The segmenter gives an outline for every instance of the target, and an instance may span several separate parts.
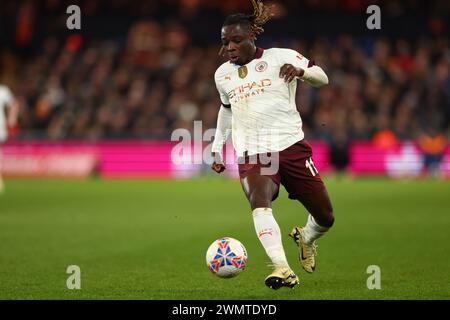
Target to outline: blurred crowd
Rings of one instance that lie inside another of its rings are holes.
[[[4,39],[0,54],[1,59],[0,82],[9,85],[21,104],[20,127],[16,129],[16,136],[25,138],[72,139],[146,138],[168,139],[175,128],[191,129],[195,120],[203,120],[203,129],[214,128],[220,103],[213,81],[214,70],[225,60],[219,56],[221,20],[217,20],[206,30],[214,40],[199,39],[193,23],[201,15],[220,17],[233,11],[252,10],[247,1],[159,0],[127,5],[127,1],[110,1],[109,11],[112,16],[123,10],[132,18],[122,24],[126,30],[121,36],[107,37],[61,29],[57,22],[65,24],[65,1],[50,0],[41,2],[26,1],[20,6],[9,1],[2,4],[4,13],[15,19],[5,26],[14,36]],[[303,84],[299,85],[297,104],[304,122],[304,129],[309,139],[317,138],[344,145],[354,139],[374,139],[381,144],[401,139],[415,139],[426,132],[435,131],[448,137],[450,125],[450,56],[447,26],[444,19],[435,18],[433,8],[445,5],[445,1],[430,1],[436,5],[431,8],[427,34],[414,37],[390,37],[385,34],[377,33],[355,36],[347,34],[311,37],[278,36],[270,31],[270,21],[257,43],[264,48],[275,46],[295,49],[321,66],[329,76],[331,84],[318,90]],[[368,1],[310,1],[302,1],[302,10],[339,10],[349,12],[361,10]],[[277,12],[279,21],[289,19],[288,10],[297,8],[298,1],[283,1]],[[420,10],[420,1],[389,1],[392,12],[411,7]],[[101,1],[88,1],[81,11],[87,16],[86,21],[106,4]],[[38,41],[33,36],[33,17],[45,16],[44,29]],[[111,18],[110,25],[114,26],[115,20]]]

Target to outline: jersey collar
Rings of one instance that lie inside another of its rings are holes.
[[[257,47],[256,50],[254,59],[260,59],[262,56],[264,52],[264,49],[260,48],[261,47]]]
[[[256,50],[254,58],[247,63],[246,65],[250,63],[254,60],[256,59],[260,59],[263,55],[264,51],[265,50],[259,47],[257,47]],[[235,65],[236,67],[240,67],[239,65]]]

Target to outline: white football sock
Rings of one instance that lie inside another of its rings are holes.
[[[325,234],[329,229],[329,228],[318,225],[316,221],[314,219],[312,215],[309,215],[308,218],[306,226],[304,228],[304,239],[307,244],[311,244],[311,243]]]
[[[280,229],[276,221],[273,216],[271,208],[258,208],[253,211],[253,217],[255,228],[257,235],[267,254],[270,258],[274,266],[279,267],[289,267],[282,244],[281,233]]]

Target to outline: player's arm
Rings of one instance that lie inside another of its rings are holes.
[[[282,53],[282,60],[284,63],[280,69],[280,77],[285,79],[285,81],[289,83],[295,79],[299,79],[306,82],[315,87],[320,87],[329,83],[328,77],[322,68],[316,65],[315,65],[314,61],[309,60],[298,53],[292,50],[287,50]]]
[[[214,158],[212,169],[218,173],[222,173],[225,169],[225,165],[223,159],[223,147],[231,131],[231,118],[232,120],[231,106],[227,105],[222,105],[219,110],[216,129],[214,141],[212,147],[212,154]]]
[[[13,98],[12,98],[10,103],[8,105],[7,119],[7,123],[8,127],[13,128],[17,125],[19,113],[19,104],[17,100]]]
[[[308,83],[312,86],[317,88],[328,84],[329,82],[328,77],[322,68],[316,65],[314,65],[314,66],[303,69],[299,68],[298,78]]]
[[[225,91],[223,90],[218,82],[218,77],[216,71],[215,78],[216,87],[219,93],[222,104],[218,113],[216,129],[214,140],[212,147],[212,155],[214,159],[212,166],[212,168],[215,172],[220,173],[225,170],[225,165],[223,159],[223,147],[226,142],[229,135],[231,131],[232,124],[232,118],[231,105],[229,101],[229,98]]]

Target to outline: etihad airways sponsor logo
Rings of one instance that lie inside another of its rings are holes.
[[[272,84],[272,80],[270,79],[261,79],[263,80],[250,82],[239,86],[235,88],[228,92],[228,95],[230,99],[234,99],[239,100],[264,92],[264,88],[270,87]]]

